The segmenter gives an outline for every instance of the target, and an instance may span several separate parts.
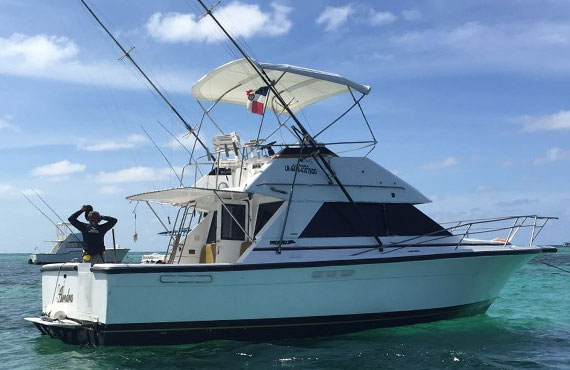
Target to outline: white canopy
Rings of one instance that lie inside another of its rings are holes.
[[[369,94],[370,87],[352,81],[338,75],[300,67],[283,64],[256,63],[258,67],[263,69],[274,83],[279,92],[292,111],[295,112],[309,105],[335,95],[348,92],[349,88],[364,94]],[[245,59],[238,59],[221,66],[204,76],[192,86],[192,94],[195,99],[199,100],[218,101],[246,106],[248,98],[246,90],[256,90],[265,85],[257,73]],[[282,114],[283,108],[270,92],[269,100],[266,109],[270,109]]]
[[[177,206],[183,206],[188,204],[197,206],[197,208],[201,208],[206,205],[215,203],[219,201],[218,196],[224,200],[243,200],[247,199],[249,193],[239,191],[219,190],[191,187],[185,187],[183,188],[174,188],[149,192],[134,195],[127,197],[128,200],[139,201],[145,201],[157,203],[166,204]],[[201,203],[201,207],[197,203]]]

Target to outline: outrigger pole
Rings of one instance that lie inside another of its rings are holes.
[[[320,153],[318,145],[313,137],[312,137],[292,111],[275,87],[273,82],[266,73],[262,67],[258,66],[240,46],[226,30],[212,13],[213,8],[219,4],[215,4],[211,9],[207,7],[202,0],[197,0],[200,5],[205,9],[205,14],[210,16],[226,36],[246,60],[263,81],[270,89],[279,102],[293,120],[301,132],[302,136],[300,139],[307,141],[314,151],[313,156],[316,155],[332,177],[336,184],[341,190],[347,199],[354,207],[360,217],[371,230],[370,224],[367,219],[363,216],[358,207],[330,165]],[[384,246],[376,233],[372,233],[374,238],[378,244],[380,249]],[[280,240],[279,249],[283,241]]]
[[[22,196],[37,210],[50,222],[55,226],[57,230],[63,234],[65,234],[65,231],[64,231],[58,226],[56,222],[52,220],[49,216],[47,216],[45,212],[44,212],[27,196],[22,192]],[[78,242],[82,243],[82,239],[81,241],[74,232],[68,227],[67,228],[71,231],[71,235],[72,235],[76,238]]]
[[[194,131],[194,129],[186,121],[178,111],[139,66],[131,56],[130,53],[133,49],[133,48],[127,51],[119,42],[107,28],[87,4],[84,0],[80,0],[83,5],[97,22],[104,30],[121,50],[124,54],[120,59],[128,58],[129,60],[136,68],[151,86],[179,119],[205,150],[208,155],[215,163],[216,159],[206,146]]]

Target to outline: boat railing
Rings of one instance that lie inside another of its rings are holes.
[[[497,235],[497,233],[505,233],[500,237],[494,237],[490,241],[500,243],[504,246],[511,245],[512,241],[521,229],[530,229],[529,241],[526,245],[530,247],[538,236],[546,224],[551,220],[559,219],[557,217],[533,215],[519,215],[517,216],[510,216],[480,219],[465,220],[441,223],[441,225],[452,225],[443,229],[455,236],[459,237],[456,247],[457,249],[466,239],[476,235]],[[441,239],[449,238],[449,235],[441,235],[443,230],[438,230],[433,232],[392,243],[388,246],[393,246],[401,244],[406,244],[414,240],[423,239],[414,244],[426,244]]]

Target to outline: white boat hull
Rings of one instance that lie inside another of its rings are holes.
[[[304,336],[315,336],[356,331],[378,327],[409,324],[484,313],[511,275],[542,250],[533,249],[492,253],[469,253],[399,258],[291,263],[280,264],[154,265],[98,265],[90,269],[86,264],[74,264],[47,266],[43,268],[43,311],[53,317],[55,311],[63,312],[67,318],[83,323],[81,329],[59,328],[53,325],[41,328],[41,323],[34,322],[42,331],[72,343],[113,344],[148,344],[181,343],[214,339],[261,339]]]

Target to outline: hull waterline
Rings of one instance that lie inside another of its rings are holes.
[[[39,319],[32,321],[42,333],[61,340],[68,344],[113,345],[160,345],[194,343],[215,340],[259,341],[283,339],[320,337],[350,333],[379,328],[409,325],[472,316],[485,313],[493,301],[491,300],[464,305],[431,309],[384,313],[353,315],[323,316],[280,319],[234,320],[199,322],[183,322],[113,325],[88,323],[78,326],[64,326],[52,325]]]

